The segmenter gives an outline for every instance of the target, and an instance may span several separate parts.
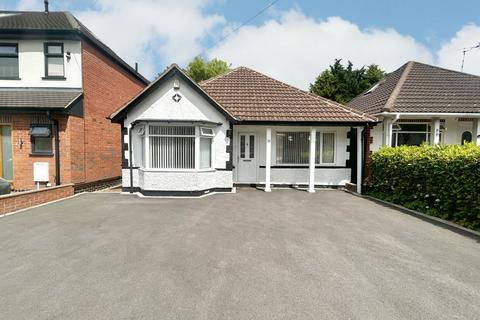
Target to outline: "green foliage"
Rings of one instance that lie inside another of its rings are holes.
[[[205,61],[201,56],[196,56],[188,65],[186,69],[187,75],[195,81],[200,82],[221,74],[225,73],[230,70],[230,65],[226,62],[222,60],[217,59],[213,59],[209,61]]]
[[[367,193],[378,198],[405,206],[412,209],[456,223],[475,230],[480,230],[480,194],[479,190],[480,176],[480,148],[471,144],[466,145],[430,146],[418,146],[384,147],[377,152],[373,153],[370,164],[370,174]]]
[[[346,68],[344,67],[340,59],[336,59],[333,65],[332,65],[318,76],[313,84],[310,84],[310,92],[341,103],[347,103],[355,97],[366,90],[379,81],[385,76],[385,72],[381,70],[378,66],[373,64],[367,67],[363,67],[359,69],[354,69],[352,64],[349,60]]]

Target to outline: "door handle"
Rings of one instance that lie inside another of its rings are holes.
[[[243,159],[244,162],[250,162],[253,160],[249,159]]]

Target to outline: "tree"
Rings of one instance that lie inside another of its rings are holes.
[[[374,84],[379,81],[385,76],[385,72],[378,67],[377,65],[373,64],[367,67],[363,67],[359,69],[354,69],[352,64],[349,60],[346,67],[341,63],[341,59],[336,59],[333,65],[330,65],[329,69],[325,70],[318,76],[313,84],[310,84],[310,92],[317,95],[342,103],[347,103],[359,94],[369,88]]]
[[[196,56],[188,65],[186,69],[186,74],[196,82],[200,82],[221,74],[225,73],[230,70],[230,66],[227,62],[215,58],[209,61],[205,61],[201,56]]]

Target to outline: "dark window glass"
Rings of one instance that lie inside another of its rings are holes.
[[[245,136],[243,135],[241,136],[240,137],[240,158],[245,158]]]
[[[254,153],[255,147],[254,138],[255,138],[252,134],[250,137],[249,150],[250,148],[250,157],[252,160],[255,156],[254,155],[255,151]]]
[[[399,132],[398,135],[398,139],[397,146],[406,145],[414,145],[419,146],[423,143],[428,142],[428,137],[430,136],[423,133],[403,133]]]
[[[472,142],[472,133],[468,131],[466,131],[462,133],[461,142],[462,146],[463,145],[467,142],[467,143]]]
[[[430,126],[427,124],[407,123],[400,123],[398,124],[400,132],[401,131],[418,132],[423,132],[430,131]]]
[[[31,140],[32,142],[32,154],[53,154],[53,141],[51,131],[51,125],[33,125],[30,129]]]
[[[19,71],[18,48],[18,44],[0,44],[0,78],[9,79],[15,79],[19,77]]]

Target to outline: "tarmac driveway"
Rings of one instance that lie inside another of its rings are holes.
[[[478,319],[480,315],[480,243],[464,236],[340,191],[319,191],[314,194],[290,190],[275,190],[270,194],[247,189],[234,194],[215,195],[200,199],[144,199],[134,196],[100,193],[83,195],[0,219],[0,319],[326,319]]]

